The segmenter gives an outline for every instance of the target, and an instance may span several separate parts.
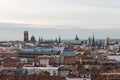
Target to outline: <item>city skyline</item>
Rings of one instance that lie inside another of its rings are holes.
[[[0,80],[120,80],[120,21],[120,0],[0,0]]]
[[[116,28],[102,29],[90,29],[80,28],[76,28],[69,26],[71,27],[70,29],[68,25],[68,29],[67,27],[65,28],[35,28],[30,26],[34,26],[35,25],[19,24],[0,24],[0,29],[1,27],[0,32],[1,40],[8,40],[6,41],[13,40],[21,40],[22,42],[23,38],[23,35],[24,31],[29,31],[29,40],[31,36],[35,36],[37,41],[38,41],[40,36],[41,37],[44,39],[55,39],[57,36],[57,39],[60,35],[62,40],[67,39],[69,39],[74,40],[76,35],[78,35],[79,39],[88,39],[88,37],[91,37],[91,39],[93,35],[92,34],[94,31],[95,39],[105,39],[106,37],[110,37],[112,39],[120,39],[118,34],[120,34],[119,29],[120,31],[120,28]],[[60,26],[64,27],[63,25]]]

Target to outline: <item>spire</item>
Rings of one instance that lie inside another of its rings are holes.
[[[61,37],[59,35],[59,43],[61,43]]]
[[[92,45],[92,38],[90,36],[88,39],[89,43],[89,45]]]
[[[108,37],[106,37],[106,45],[109,45],[110,38]]]
[[[39,43],[41,43],[41,40],[39,36]]]
[[[55,41],[57,44],[58,41],[56,37]]]
[[[43,39],[42,36],[40,41],[42,42],[40,43],[43,43]]]
[[[95,45],[94,33],[93,34],[92,45],[92,46],[96,46]]]
[[[79,40],[78,36],[76,34],[75,40]]]

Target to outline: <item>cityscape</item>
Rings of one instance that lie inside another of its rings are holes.
[[[120,21],[120,0],[0,0],[0,80],[120,80]]]
[[[120,58],[120,44],[119,40],[110,39],[110,37],[106,37],[106,39],[99,39],[95,39],[94,33],[92,33],[93,35],[92,37],[88,37],[88,39],[84,40],[80,40],[78,36],[76,34],[74,38],[74,40],[68,41],[66,41],[62,40],[61,36],[59,36],[53,40],[47,39],[49,40],[46,40],[39,36],[39,40],[36,40],[35,36],[29,36],[30,31],[24,31],[23,34],[23,41],[1,41],[0,44],[0,80],[119,80],[120,78],[120,70],[119,66]]]

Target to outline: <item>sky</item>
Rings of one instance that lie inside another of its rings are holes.
[[[44,25],[74,25],[79,27],[90,28],[108,28],[119,27],[120,25],[119,20],[120,22],[120,0],[0,0],[0,22],[3,23],[20,23],[25,24]]]
[[[6,30],[8,27],[12,29],[13,26],[11,25],[12,24],[16,24],[20,26],[14,26],[17,30],[18,29],[21,27],[23,28],[23,33],[25,27],[28,26],[32,28],[54,28],[61,29],[62,27],[63,31],[65,29],[74,29],[72,28],[78,29],[78,28],[87,30],[85,33],[89,30],[87,29],[96,30],[96,29],[103,30],[108,30],[108,34],[105,34],[102,36],[95,34],[99,37],[97,38],[102,38],[106,36],[109,36],[115,38],[119,38],[119,35],[118,36],[114,36],[115,34],[113,31],[114,35],[110,35],[111,30],[116,29],[116,30],[119,29],[120,25],[120,0],[0,0],[0,23],[3,24],[7,24]],[[0,32],[2,35],[8,34],[3,31]],[[33,34],[36,31],[32,31],[31,29],[31,33]],[[8,31],[10,34],[12,31],[13,30]],[[75,31],[76,33],[73,33],[74,35],[78,33]],[[73,38],[69,36],[68,36],[68,38]],[[3,37],[2,39],[8,39]],[[0,27],[3,28],[2,24]],[[86,36],[82,38],[85,38],[89,35]],[[116,33],[120,34],[120,32],[118,32]],[[24,24],[24,26],[22,25],[20,24]],[[57,34],[61,35],[60,33]],[[8,25],[9,23],[10,25],[10,26]],[[65,36],[65,35],[66,34],[62,35]],[[80,32],[79,34],[81,34]],[[54,37],[56,37],[55,35]],[[71,33],[72,35],[72,32]]]

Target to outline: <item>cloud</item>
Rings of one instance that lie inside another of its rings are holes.
[[[120,18],[120,1],[118,0],[112,1],[114,0],[56,0],[58,1],[54,0],[1,0],[0,3],[0,22],[15,23],[31,24],[40,25],[70,25],[79,27],[92,28],[101,28],[101,27],[105,28],[109,28],[116,27],[120,26],[120,22],[119,24]]]

